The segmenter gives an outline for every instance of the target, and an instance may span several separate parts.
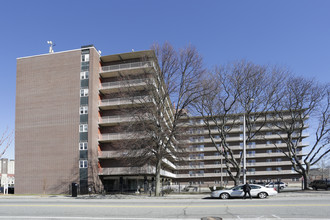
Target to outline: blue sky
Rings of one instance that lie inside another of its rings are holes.
[[[202,55],[207,66],[212,68],[217,65],[240,59],[246,59],[259,64],[267,64],[285,66],[297,75],[313,77],[322,82],[330,82],[330,0],[234,0],[230,1],[218,0],[182,1],[174,0],[158,1],[154,0],[92,1],[77,0],[51,1],[44,0],[16,1],[0,1],[0,38],[1,46],[0,61],[1,65],[0,74],[1,78],[0,85],[0,133],[8,126],[12,131],[15,126],[16,58],[26,56],[48,53],[47,40],[52,40],[56,44],[54,52],[79,48],[83,45],[93,44],[103,55],[149,49],[152,43],[168,41],[176,47],[182,47],[190,43],[196,46]],[[13,146],[4,157],[14,158]]]

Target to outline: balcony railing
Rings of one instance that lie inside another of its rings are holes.
[[[103,72],[110,72],[122,70],[127,70],[141,68],[154,67],[154,62],[150,61],[147,61],[143,62],[137,62],[121,64],[115,65],[103,66],[100,71]]]
[[[283,170],[279,171],[273,170],[271,171],[253,171],[247,172],[247,176],[260,176],[275,175],[282,176],[280,175],[296,174],[296,172],[291,170]],[[217,173],[205,173],[204,172],[203,177],[219,177],[223,176],[224,177],[228,177],[228,173],[227,175],[226,172],[220,173],[221,172]],[[178,174],[177,173],[176,178],[190,178],[201,177],[196,174],[197,175],[185,174]],[[234,175],[237,173],[233,172]]]
[[[137,97],[125,98],[117,98],[101,100],[99,102],[99,106],[103,107],[106,106],[122,105],[125,104],[136,104],[143,103],[152,102],[152,98],[149,96],[135,96]]]
[[[143,133],[139,132],[130,133],[128,132],[126,133],[114,133],[100,134],[99,137],[99,141],[108,141],[125,140],[132,139],[143,138],[147,136]]]
[[[123,87],[128,86],[146,85],[150,80],[146,79],[136,79],[134,80],[129,80],[121,81],[109,82],[103,83],[100,85],[100,89],[107,89]]]
[[[99,171],[99,175],[131,175],[150,174],[154,174],[155,172],[155,167],[147,166],[143,166],[145,167],[122,167],[104,168],[100,168]],[[161,169],[160,171],[160,175],[162,176],[174,178],[176,177],[176,174],[174,174],[168,171]]]
[[[99,120],[99,124],[116,123],[126,122],[130,122],[135,120],[135,117],[131,116],[108,116],[104,117],[100,117]]]

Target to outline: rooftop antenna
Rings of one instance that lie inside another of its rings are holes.
[[[54,42],[50,41],[47,41],[47,44],[49,44],[49,53],[54,53],[53,49],[54,48],[52,47],[56,45],[52,43]]]

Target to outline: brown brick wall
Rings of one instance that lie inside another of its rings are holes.
[[[69,184],[74,181],[78,181],[79,175],[78,163],[79,159],[78,145],[79,141],[79,105],[80,100],[79,96],[80,82],[80,50],[70,51],[45,55],[17,59],[16,115],[15,148],[16,172],[16,180],[15,193],[19,194],[32,193],[61,193],[68,192]]]

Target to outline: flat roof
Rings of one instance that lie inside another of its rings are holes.
[[[76,51],[80,50],[78,51],[89,48],[93,48],[97,51],[95,47],[93,46],[89,47],[88,47],[76,49],[63,51],[56,52],[52,53],[48,53],[36,55],[21,57],[15,59],[20,59],[29,58],[41,56],[56,54],[64,53],[69,52]]]
[[[130,59],[146,57],[149,58],[155,58],[156,56],[154,51],[152,50],[147,50],[143,51],[132,52],[117,54],[102,56],[100,58],[102,62],[109,62],[120,61]]]

